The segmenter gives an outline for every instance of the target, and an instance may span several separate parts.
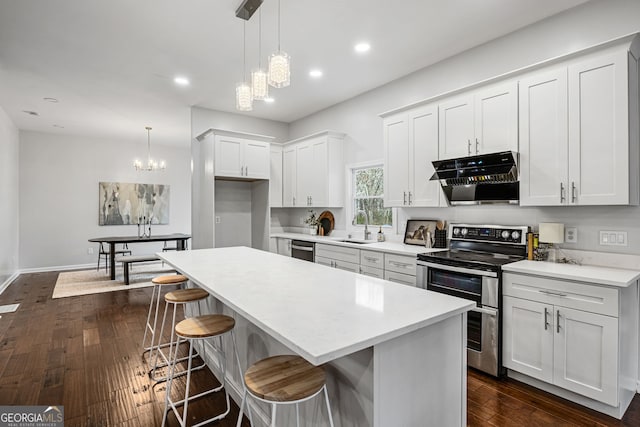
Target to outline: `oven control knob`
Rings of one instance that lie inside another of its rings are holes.
[[[520,236],[520,232],[516,231],[513,231],[511,234],[512,239],[517,241],[518,240]]]
[[[508,239],[510,235],[510,232],[506,230],[504,230],[503,232],[502,230],[501,237],[504,239]]]
[[[453,234],[456,236],[460,234],[460,229],[458,228],[454,228],[453,230]]]
[[[466,236],[468,232],[469,231],[465,228],[464,227],[461,231],[462,236]]]

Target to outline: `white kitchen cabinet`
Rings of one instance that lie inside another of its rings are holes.
[[[220,177],[258,179],[269,179],[270,175],[270,144],[266,142],[231,136],[221,135],[215,135],[215,176]]]
[[[270,170],[269,193],[269,203],[270,207],[283,207],[283,156],[282,147],[271,145],[270,154]]]
[[[290,207],[342,207],[344,203],[344,167],[343,144],[344,134],[328,131],[324,131],[286,143],[283,152],[283,206]]]
[[[623,44],[574,59],[551,69],[531,73],[520,80],[520,153],[521,171],[520,204],[531,206],[587,205],[638,205],[638,63],[634,56],[629,54],[629,44]]]
[[[401,206],[431,207],[440,206],[440,197],[441,189],[438,181],[429,181],[434,171],[431,161],[438,159],[438,110],[437,105],[433,104],[419,107],[399,114],[383,118],[385,167],[384,180],[384,203],[386,207]]]
[[[286,238],[282,238],[278,237],[276,241],[276,250],[278,254],[283,255],[289,257],[291,257],[291,239]]]
[[[392,271],[384,271],[384,279],[397,283],[404,284],[402,285],[416,286],[416,276],[407,274],[399,273]]]
[[[504,151],[518,151],[518,83],[514,80],[487,86],[444,100],[439,104],[439,159],[445,159]]]
[[[623,413],[635,392],[635,386],[629,391],[626,377],[628,368],[637,374],[637,366],[629,365],[637,363],[637,345],[633,345],[622,354],[620,349],[624,347],[630,336],[637,338],[638,293],[636,284],[624,289],[620,289],[579,282],[504,272],[503,277],[504,336],[503,347],[503,365],[509,369],[560,388],[611,406],[611,410],[624,406],[611,414]],[[623,320],[630,323],[622,329],[618,322]]]
[[[389,271],[408,275],[416,277],[416,256],[410,256],[386,253],[385,254],[385,272]]]
[[[296,207],[296,175],[297,171],[296,164],[296,146],[288,146],[283,149],[283,181],[282,185],[283,189],[282,204],[283,207]]]
[[[384,270],[380,268],[376,268],[367,266],[361,264],[360,267],[359,273],[368,276],[377,278],[384,279]]]

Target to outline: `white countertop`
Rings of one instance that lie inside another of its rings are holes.
[[[636,282],[640,277],[640,271],[636,270],[586,265],[565,264],[557,263],[524,260],[502,266],[502,270],[509,272],[519,273],[544,276],[561,279],[573,280],[602,285],[618,287],[626,287]]]
[[[315,365],[319,365],[424,327],[469,310],[475,306],[474,302],[337,269],[246,247],[232,247],[158,253],[157,255],[239,314]]]
[[[299,233],[281,232],[279,233],[272,233],[269,237],[276,237],[300,240],[311,242],[329,244],[340,246],[351,247],[359,249],[403,255],[415,256],[421,253],[445,251],[448,249],[425,248],[427,247],[416,245],[409,245],[397,242],[386,241],[384,242],[378,242],[374,240],[370,243],[363,244],[355,243],[341,242],[347,237],[319,236]]]

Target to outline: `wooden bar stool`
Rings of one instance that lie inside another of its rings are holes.
[[[162,426],[165,425],[169,409],[173,410],[180,425],[184,427],[186,424],[189,401],[220,391],[224,388],[227,408],[224,412],[192,426],[193,427],[204,425],[223,418],[230,412],[230,400],[226,385],[226,355],[222,345],[222,336],[228,333],[231,334],[233,349],[238,367],[241,375],[239,356],[237,349],[235,336],[233,332],[235,321],[232,317],[216,314],[210,314],[186,319],[178,323],[175,327],[175,332],[177,336],[177,343],[170,361],[170,369],[165,401],[165,409]],[[194,341],[207,339],[218,337],[219,349],[213,344],[213,349],[219,356],[219,360],[222,367],[222,376],[219,387],[208,390],[192,396],[189,396],[192,365]],[[178,361],[178,345],[189,340],[189,353],[184,399],[174,402],[171,396],[172,383],[175,378],[175,367]],[[178,410],[178,406],[183,406],[182,417]]]
[[[208,298],[208,292],[200,288],[189,288],[185,289],[179,289],[165,294],[165,308],[163,318],[157,343],[154,347],[154,354],[152,366],[149,373],[152,380],[157,381],[166,381],[168,376],[156,377],[156,369],[168,366],[172,352],[177,340],[174,335],[176,324],[177,305],[185,305],[188,303],[197,303],[198,311],[198,315],[202,314],[200,307],[199,302]],[[164,343],[160,342],[163,337],[167,314],[169,310],[169,305],[173,305],[173,312],[170,338],[168,342]],[[163,352],[162,348],[169,346],[169,351],[168,355]],[[189,359],[186,356],[177,360],[179,362]],[[199,369],[204,368],[204,363],[193,369]],[[158,363],[158,355],[162,358],[162,362]],[[183,375],[187,372],[183,371],[175,375]]]
[[[172,275],[159,276],[152,279],[152,283],[154,284],[150,303],[148,313],[145,330],[142,343],[143,353],[149,351],[154,347],[159,309],[161,290],[163,286],[182,285],[188,283],[188,278],[183,275],[176,274]],[[147,346],[146,338],[149,332],[151,333],[151,343]],[[154,311],[154,305],[155,307],[155,311],[153,323],[151,325],[151,316]],[[168,343],[162,346],[167,347]]]
[[[275,427],[277,405],[296,404],[296,425],[299,426],[299,411],[298,404],[314,397],[324,391],[325,399],[330,425],[334,427],[326,385],[325,373],[322,368],[312,365],[303,358],[295,355],[279,355],[260,360],[247,369],[244,376],[245,389],[239,412],[237,427],[241,425],[244,406],[248,393],[254,398],[260,401],[271,404],[272,408],[271,426]]]

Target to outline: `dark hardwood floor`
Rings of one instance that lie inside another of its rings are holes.
[[[16,313],[2,314],[0,321],[0,405],[64,405],[65,426],[159,426],[162,421],[165,388],[163,383],[154,386],[147,376],[147,366],[141,355],[141,341],[151,292],[151,288],[51,300],[57,272],[24,274],[0,296],[0,305],[16,303],[22,304]],[[619,421],[512,380],[498,380],[470,370],[468,380],[468,426],[640,426],[640,396],[636,396],[624,419]],[[221,411],[224,405],[224,395],[218,394],[199,401],[190,407],[189,418],[196,422]],[[208,370],[195,372],[193,377],[196,390],[218,382]],[[238,408],[234,405],[230,415],[215,426],[235,426]],[[185,383],[179,380],[176,394],[182,392]],[[168,426],[178,425],[175,418],[170,414]],[[249,426],[246,416],[242,426]]]

